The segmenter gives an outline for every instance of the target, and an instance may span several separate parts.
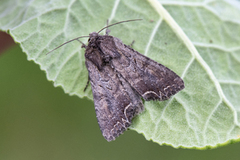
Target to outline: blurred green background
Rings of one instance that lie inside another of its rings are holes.
[[[47,81],[45,73],[32,61],[27,61],[25,53],[22,52],[19,46],[15,45],[0,55],[0,160],[77,160],[81,159],[90,160],[114,160],[133,159],[144,160],[148,159],[155,160],[159,159],[176,160],[188,160],[193,159],[198,160],[208,160],[212,159],[225,160],[240,160],[240,143],[230,145],[210,150],[203,150],[175,149],[169,146],[159,146],[158,144],[148,141],[141,135],[134,131],[127,131],[115,141],[109,143],[103,138],[97,123],[93,102],[87,99],[81,99],[75,96],[70,96],[63,91],[60,87],[55,88],[51,82]]]

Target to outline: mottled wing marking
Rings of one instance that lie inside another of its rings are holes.
[[[112,56],[111,64],[113,68],[119,72],[126,81],[128,81],[131,86],[146,100],[160,100],[160,101],[168,99],[175,94],[184,88],[184,83],[182,79],[175,73],[166,67],[152,60],[129,47],[121,42],[121,40],[115,37],[105,35],[101,40],[101,36],[99,42],[100,40],[99,47],[103,49],[105,56]],[[108,43],[112,43],[113,40],[115,43],[115,48],[111,48],[111,50],[107,49]]]
[[[89,74],[92,90],[93,95],[96,114],[101,131],[106,140],[111,141],[113,140],[125,131],[130,125],[133,117],[143,111],[143,106],[142,101],[140,95],[133,90],[129,84],[125,79],[121,77],[121,75],[113,70],[110,65],[104,65],[100,66],[99,64],[94,64],[90,59],[93,57],[87,57],[91,55],[85,55],[86,59],[86,64]],[[94,54],[100,54],[95,49]]]
[[[142,97],[146,100],[165,100],[179,91],[184,88],[184,83],[182,79],[172,71],[166,67],[146,57],[129,47],[125,45],[117,38],[107,35],[102,36],[95,32],[89,34],[88,46],[86,46],[85,59],[86,57],[86,66],[88,70],[91,84],[95,107],[95,109],[99,125],[103,135],[108,141],[112,141],[127,129],[130,125],[133,117],[143,111],[143,106],[141,98]]]

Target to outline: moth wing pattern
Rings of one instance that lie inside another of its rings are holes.
[[[101,37],[99,45],[101,49],[106,52],[104,54],[112,57],[111,63],[112,67],[120,73],[124,79],[128,81],[131,86],[147,101],[152,100],[159,100],[161,101],[169,99],[170,97],[178,92],[184,88],[184,83],[182,79],[178,75],[168,68],[161,64],[160,64],[153,60],[141,54],[130,47],[124,44],[123,44],[121,40],[115,37],[105,35]],[[114,48],[112,47],[108,49],[111,43],[115,44]]]
[[[94,50],[85,54],[86,59],[85,63],[88,70],[92,89],[96,114],[99,125],[103,135],[107,141],[112,141],[126,130],[130,125],[133,117],[143,111],[143,104],[140,95],[133,90],[128,82],[109,65],[101,64],[97,64],[105,61],[99,60],[98,62],[93,60],[93,55],[97,59],[101,59],[101,52]]]
[[[89,75],[89,80],[91,83],[92,91],[97,120],[103,135],[107,141],[112,141],[126,130],[131,124],[133,118],[144,110],[143,103],[141,97],[146,100],[166,100],[184,88],[184,81],[175,73],[173,71],[141,54],[130,47],[122,43],[120,39],[108,35],[109,32],[108,27],[121,23],[126,22],[139,20],[141,19],[131,20],[118,22],[111,25],[108,25],[97,32],[90,33],[89,36],[83,36],[75,38],[66,42],[46,54],[48,54],[53,51],[72,41],[77,40],[82,44],[82,48],[85,48],[85,62]],[[84,37],[89,37],[87,46],[78,39]],[[98,33],[107,28],[106,35],[101,35]]]

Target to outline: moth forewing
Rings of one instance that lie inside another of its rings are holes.
[[[101,35],[94,32],[90,34],[89,42],[85,54],[87,67],[89,72],[89,76],[92,86],[95,108],[99,125],[104,137],[109,141],[113,140],[126,130],[126,129],[131,123],[133,117],[140,113],[143,109],[143,105],[141,99],[141,97],[147,100],[164,100],[168,99],[179,91],[184,88],[184,82],[178,75],[166,67],[141,54],[123,43],[120,39],[109,35]]]
[[[82,47],[85,48],[85,61],[88,71],[92,89],[96,114],[101,131],[106,140],[111,141],[113,140],[125,131],[131,124],[133,117],[141,113],[144,109],[141,97],[146,100],[166,100],[184,88],[184,82],[178,75],[168,68],[141,54],[130,47],[122,43],[122,41],[115,37],[108,35],[109,32],[108,27],[125,22],[134,21],[136,20],[129,20],[127,21],[121,21],[103,28],[98,32],[93,32],[89,34],[88,45],[83,44]],[[100,35],[99,32],[106,28],[107,30],[106,35]],[[79,40],[76,38],[65,43],[75,40]],[[56,49],[62,46],[62,45],[56,48]]]

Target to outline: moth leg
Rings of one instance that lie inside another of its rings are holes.
[[[84,93],[85,92],[89,85],[90,79],[88,75],[88,80],[86,85],[84,89]]]
[[[84,44],[82,44],[81,48],[85,48],[85,50],[87,46]]]
[[[78,41],[82,44],[81,48],[85,48],[85,50],[87,46],[82,42],[78,39],[76,40]]]
[[[134,39],[130,45],[127,45],[131,48],[135,42],[135,41]]]
[[[108,28],[109,19],[108,21],[107,19],[107,24],[106,35],[109,35],[110,31]]]

